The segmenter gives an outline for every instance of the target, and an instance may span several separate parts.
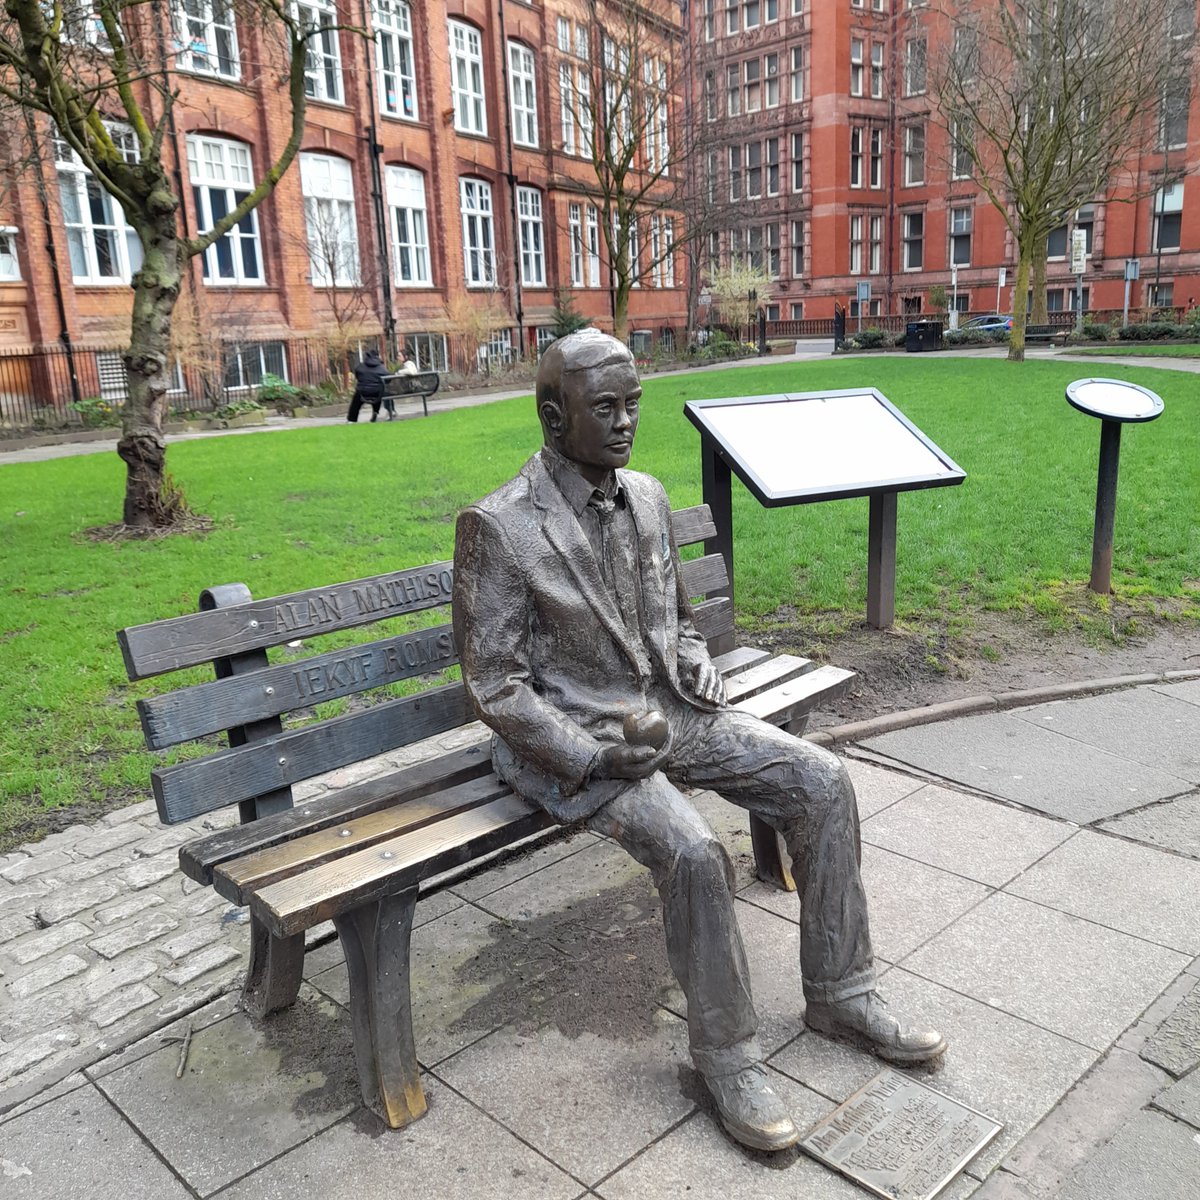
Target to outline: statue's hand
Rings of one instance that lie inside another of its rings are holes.
[[[723,707],[726,702],[725,689],[719,672],[711,662],[705,662],[696,665],[693,673],[695,694],[701,699],[718,707]]]
[[[668,755],[670,744],[659,750],[647,745],[633,745],[626,743],[611,743],[604,746],[599,755],[592,773],[594,778],[609,778],[635,780],[646,778],[656,771]]]

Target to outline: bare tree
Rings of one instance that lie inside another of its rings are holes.
[[[5,0],[0,27],[0,99],[41,115],[37,136],[56,139],[65,154],[73,154],[104,191],[118,203],[140,246],[141,266],[134,275],[130,340],[125,359],[129,388],[118,452],[128,468],[122,520],[134,529],[170,526],[179,512],[178,500],[164,492],[165,446],[162,428],[167,402],[172,317],[189,261],[229,235],[273,190],[299,149],[306,111],[305,70],[309,34],[289,0],[213,0],[227,29],[236,18],[259,28],[275,60],[267,69],[281,80],[291,115],[290,134],[281,152],[256,181],[249,180],[236,205],[203,233],[184,238],[180,223],[181,205],[171,159],[172,114],[179,97],[175,61],[183,44],[189,54],[215,58],[228,52],[228,45],[198,43],[188,29],[174,30],[171,6],[150,0]]]
[[[1139,173],[1140,151],[1161,141],[1164,112],[1179,81],[1189,82],[1192,71],[1190,53],[1193,6],[1159,0],[953,0],[943,5],[950,36],[942,53],[931,57],[929,82],[958,174],[970,173],[1005,221],[1018,250],[1009,359],[1024,359],[1027,291],[1039,257],[1044,264],[1048,234],[1066,223],[1079,208],[1104,196],[1110,201],[1129,201],[1153,192],[1170,181],[1169,165],[1150,178]],[[1190,7],[1186,30],[1181,32],[1178,15]]]

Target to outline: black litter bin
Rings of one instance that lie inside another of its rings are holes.
[[[943,326],[941,322],[932,321],[907,322],[906,327],[905,348],[907,352],[922,352],[936,350],[942,348],[943,342]]]

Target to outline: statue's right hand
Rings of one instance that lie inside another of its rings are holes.
[[[651,746],[622,743],[612,743],[604,746],[599,755],[593,773],[593,777],[635,780],[646,778],[655,772],[665,759],[670,745],[659,750]]]

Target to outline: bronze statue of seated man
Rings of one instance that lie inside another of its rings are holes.
[[[671,534],[669,501],[659,481],[626,469],[638,423],[641,389],[632,356],[623,343],[591,329],[552,342],[538,367],[536,399],[546,444],[511,481],[459,514],[455,558],[454,625],[467,691],[481,719],[493,730],[494,769],[517,793],[563,822],[578,822],[615,840],[651,871],[662,899],[669,962],[687,997],[690,1050],[730,1134],[751,1147],[773,1151],[793,1144],[800,1134],[764,1073],[746,959],[734,910],[731,864],[718,838],[679,788],[711,788],[781,832],[793,862],[801,908],[800,970],[809,1028],[854,1041],[893,1063],[927,1063],[947,1048],[939,1032],[910,1030],[888,1011],[878,994],[860,866],[859,824],[853,786],[836,755],[726,705],[721,677],[693,623]]]

